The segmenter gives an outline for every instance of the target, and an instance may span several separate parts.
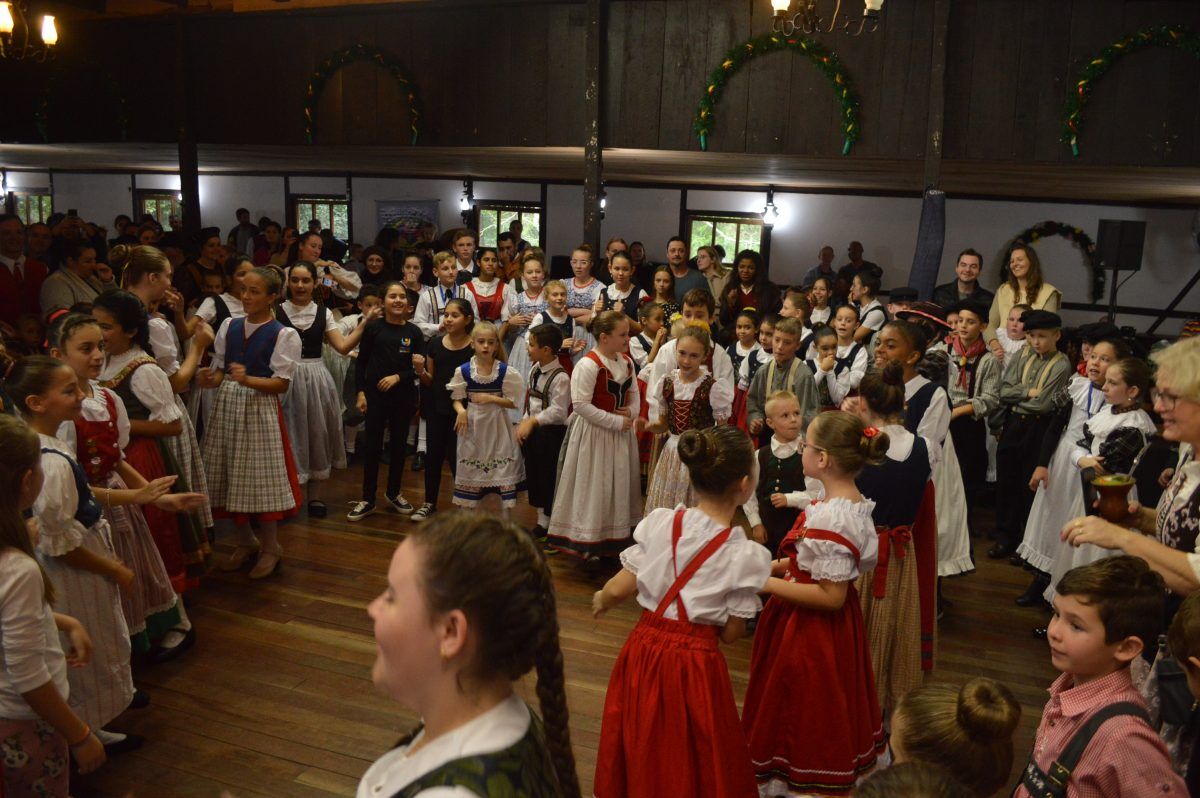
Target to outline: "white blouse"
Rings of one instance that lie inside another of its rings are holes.
[[[182,419],[182,412],[175,400],[175,394],[165,373],[160,366],[148,364],[136,369],[129,378],[131,390],[136,397],[151,412],[148,420],[163,423],[169,423]],[[104,382],[114,378],[131,360],[146,354],[140,347],[134,345],[125,353],[109,357],[100,376],[100,381]]]
[[[310,329],[316,320],[319,306],[316,302],[310,302],[302,307],[295,304],[290,300],[286,300],[282,304],[283,309],[292,326],[299,331],[306,331]],[[332,312],[326,312],[325,332],[336,329],[337,323]]]
[[[676,351],[676,341],[672,339],[664,342],[659,351],[651,367],[651,372],[647,384],[661,380],[665,374],[677,368]],[[736,379],[731,358],[724,347],[716,347],[712,353],[712,373],[716,381],[727,383],[731,391],[736,387]]]
[[[591,357],[583,356],[575,366],[571,378],[571,395],[573,412],[591,424],[620,433],[624,424],[624,418],[614,413],[610,413],[596,407],[592,403],[599,368]],[[614,359],[608,358],[597,349],[593,350],[603,363],[615,381],[620,382],[631,376],[631,363],[622,355]],[[639,413],[640,399],[637,382],[635,378],[631,384],[626,406],[631,418],[636,419]]]
[[[868,367],[868,354],[866,345],[849,344],[837,346],[837,359],[847,358],[856,345],[859,349],[850,365],[837,374],[835,368],[824,372],[820,367],[819,353],[815,361],[818,365],[813,379],[819,384],[822,380],[826,383],[831,399],[835,405],[840,405],[850,392],[858,387]]]
[[[723,627],[729,617],[753,618],[762,608],[758,594],[770,575],[770,554],[766,548],[747,538],[741,527],[734,526],[729,538],[696,572],[680,593],[689,621]],[[654,611],[675,580],[676,574],[717,534],[726,528],[698,509],[687,509],[684,515],[681,535],[672,558],[672,531],[675,513],[677,509],[656,508],[640,522],[634,532],[634,544],[620,553],[622,566],[637,576],[638,602],[645,610]],[[664,617],[679,620],[678,605],[673,601],[664,611]]]
[[[40,457],[45,483],[32,509],[38,520],[40,532],[36,550],[42,555],[50,557],[60,557],[82,546],[88,531],[75,517],[81,498],[77,489],[73,470],[68,459],[58,455],[43,453]],[[73,462],[74,456],[59,439],[39,433],[40,446],[44,449],[52,449],[65,454]]]
[[[807,537],[797,541],[795,561],[800,570],[807,572],[816,580],[843,582],[856,579],[860,574],[874,569],[878,558],[878,542],[873,513],[875,502],[865,498],[857,503],[841,497],[812,504],[805,511],[804,525],[806,529],[830,531],[841,536],[858,549],[860,555],[857,561],[852,551],[839,542],[815,539]]]
[[[197,310],[195,315],[210,324],[215,320],[217,313],[216,306],[213,297],[206,297],[202,302]],[[245,315],[241,300],[227,293],[222,293],[221,298],[227,307],[232,318],[238,318]]]
[[[269,363],[273,377],[290,380],[296,364],[301,358],[302,345],[298,332],[294,329],[285,326],[276,338],[275,345]],[[212,371],[220,370],[225,367],[225,354],[228,331],[233,318],[224,320],[215,338],[211,366]],[[244,326],[245,334],[247,338],[267,322],[251,323],[247,321]],[[311,318],[308,325],[312,324]]]
[[[522,407],[525,388],[524,379],[515,368],[506,368],[501,393],[503,397],[513,402],[515,406]],[[471,378],[479,384],[492,385],[499,379],[500,361],[493,361],[491,371],[485,375],[481,372],[477,356],[471,356],[469,368]],[[450,391],[452,400],[466,400],[468,391],[467,384],[460,367],[454,372],[446,387]]]
[[[0,718],[16,720],[32,720],[39,717],[21,695],[51,682],[65,702],[69,697],[67,668],[52,610],[44,598],[44,584],[38,562],[13,547],[0,551]]]
[[[951,413],[949,402],[944,400],[943,395],[936,390],[928,405],[924,415],[918,423],[916,433],[927,440],[931,452],[931,463],[940,462],[942,446],[949,432]],[[917,391],[930,382],[927,378],[918,375],[904,384],[906,406]]]
[[[549,402],[545,407],[539,398],[530,393],[528,397],[528,409],[524,416],[526,418],[534,418],[539,426],[566,425],[570,409],[570,376],[564,373],[554,377],[550,385]],[[540,379],[548,371],[553,371],[557,364],[556,362],[544,368],[536,363],[530,370],[529,384],[532,389],[535,379]],[[544,391],[546,386],[543,381],[539,387]]]
[[[707,368],[701,365],[699,377],[690,382],[682,381],[679,370],[675,369],[662,377],[652,386],[648,387],[649,416],[653,421],[665,418],[667,410],[663,397],[663,387],[667,378],[672,380],[674,387],[674,395],[677,400],[684,401],[692,400],[698,388],[708,374]],[[723,423],[730,417],[734,393],[733,388],[722,381],[714,380],[710,391],[709,402],[712,409],[714,420],[719,424]]]
[[[164,319],[154,316],[150,316],[148,325],[149,341],[153,350],[153,357],[168,377],[174,375],[180,368],[178,339],[172,325]]]
[[[809,319],[810,326],[815,329],[819,324],[828,324],[830,318],[832,313],[832,308],[828,307],[822,308],[817,308],[813,307],[811,311]]]
[[[531,721],[530,710],[520,697],[514,694],[475,719],[433,740],[410,756],[407,752],[424,737],[424,731],[418,733],[410,745],[387,752],[372,764],[358,785],[356,798],[390,798],[422,776],[447,763],[463,758],[499,752],[516,744],[528,731]],[[479,798],[474,792],[462,787],[436,787],[419,792],[416,798]]]
[[[130,434],[130,426],[126,408],[122,399],[116,392],[102,387],[94,381],[91,384],[93,395],[84,399],[81,411],[82,419],[89,422],[106,422],[110,420],[107,404],[105,398],[107,394],[112,397],[116,411],[116,424],[118,435],[118,445],[122,452],[128,445]],[[78,452],[78,444],[75,426],[71,420],[62,423],[56,432],[56,436],[66,447],[68,452]]]
[[[1078,466],[1078,460],[1087,455],[1098,456],[1101,446],[1112,432],[1125,427],[1133,427],[1147,437],[1155,434],[1157,430],[1150,416],[1142,408],[1114,414],[1112,405],[1106,405],[1084,424],[1086,428],[1093,436],[1090,451],[1078,445],[1072,455],[1072,462]]]

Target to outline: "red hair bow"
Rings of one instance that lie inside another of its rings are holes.
[[[868,426],[864,428],[863,435],[868,438],[873,438],[878,435],[880,431],[877,427],[872,426]]]

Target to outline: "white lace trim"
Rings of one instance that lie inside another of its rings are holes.
[[[496,360],[493,363],[493,372],[488,375],[484,375],[479,372],[477,368],[477,358],[474,355],[470,360],[469,370],[472,380],[480,384],[492,384],[499,380],[501,372],[500,361]]]

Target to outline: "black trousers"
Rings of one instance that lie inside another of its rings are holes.
[[[443,463],[448,460],[452,475],[456,474],[457,456],[457,437],[454,430],[455,414],[448,415],[429,414],[426,418],[427,449],[424,474],[425,482],[425,502],[436,507],[441,484]]]
[[[970,498],[977,496],[985,488],[988,462],[987,445],[987,429],[985,420],[964,416],[952,421],[949,428],[960,466],[966,495]]]
[[[389,392],[380,392],[373,388],[366,391],[367,404],[363,458],[363,500],[374,504],[377,493],[379,464],[386,430],[390,430],[389,452],[390,458],[386,495],[394,498],[400,491],[405,457],[408,429],[416,407],[415,390],[396,386]]]
[[[996,503],[997,537],[999,542],[1015,546],[1022,541],[1035,493],[1029,489],[1029,482],[1037,465],[1038,456],[1045,427],[1044,417],[1020,415],[1010,412],[997,446],[997,499]]]

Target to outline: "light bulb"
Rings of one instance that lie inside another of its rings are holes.
[[[606,196],[602,195],[600,198],[600,208],[602,211],[606,209],[606,205],[607,201]]]
[[[773,202],[768,201],[762,212],[762,216],[763,224],[769,227],[774,225],[779,220],[779,209]]]
[[[464,212],[471,210],[471,201],[469,197],[464,194],[460,199],[460,210]]]
[[[11,2],[0,2],[0,34],[11,34],[14,29],[14,21],[11,12]]]
[[[771,0],[771,4],[773,8],[775,15],[780,16],[784,15],[788,11],[791,4],[791,0]]]
[[[55,26],[54,17],[51,15],[44,15],[42,22],[41,36],[44,43],[48,46],[52,46],[58,42],[58,34]]]
[[[878,14],[881,10],[884,0],[865,0],[865,11],[869,14]]]

